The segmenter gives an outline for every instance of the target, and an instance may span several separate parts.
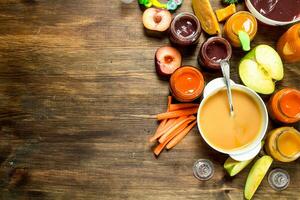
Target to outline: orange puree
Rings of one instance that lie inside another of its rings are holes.
[[[219,91],[206,99],[200,111],[199,121],[201,125],[201,131],[205,137],[206,140],[213,146],[223,150],[234,150],[240,148],[249,144],[257,138],[261,129],[262,125],[262,115],[259,107],[256,101],[248,94],[242,91],[237,89],[233,89],[232,92],[234,111],[235,115],[232,117],[230,114],[227,95],[226,90]]]
[[[291,127],[281,127],[270,131],[267,135],[267,140],[266,138],[265,148],[268,154],[272,156],[275,159],[282,162],[290,162],[296,160],[300,155],[300,133],[295,129]]]
[[[294,123],[300,120],[300,91],[295,89],[290,88],[286,88],[281,90],[280,90],[273,95],[268,103],[269,113],[272,118],[280,122],[285,123]]]
[[[298,23],[289,28],[288,31],[283,34],[280,38],[277,44],[277,50],[283,60],[290,63],[300,61],[300,23]]]
[[[289,131],[285,131],[287,132],[284,132],[279,136],[277,141],[278,149],[282,154],[288,157],[291,157],[298,153],[300,150],[300,137],[297,133]]]
[[[247,33],[249,36],[251,41],[253,39],[256,34],[257,30],[257,22],[255,18],[251,13],[244,11],[240,11],[231,16],[227,21],[225,25],[224,30],[225,35],[232,45],[236,47],[240,47],[241,45],[238,35],[239,31],[243,31]]]
[[[172,75],[170,81],[170,88],[173,95],[177,100],[184,102],[192,101],[200,96],[202,92],[204,85],[204,80],[202,75],[200,71],[194,67],[189,66],[185,66],[176,70]]]

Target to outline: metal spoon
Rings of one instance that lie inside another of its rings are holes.
[[[220,63],[221,68],[222,72],[225,82],[227,89],[227,94],[229,103],[230,111],[230,115],[233,116],[234,116],[234,111],[233,107],[232,98],[230,82],[230,69],[229,62],[226,60],[221,60]]]

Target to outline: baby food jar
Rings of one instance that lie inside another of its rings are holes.
[[[230,17],[226,22],[224,28],[225,37],[228,39],[232,46],[236,47],[240,47],[241,43],[239,37],[239,32],[242,31],[248,34],[250,41],[252,41],[256,34],[257,30],[257,23],[256,19],[251,13],[244,11],[239,11]]]
[[[191,13],[185,12],[184,12],[175,16],[171,23],[170,28],[170,41],[175,44],[182,46],[187,46],[192,45],[197,43],[201,34],[201,28],[200,23],[197,17]]]
[[[293,25],[292,27],[288,29],[288,31],[283,34],[280,38],[277,44],[277,50],[281,57],[285,62],[291,63],[300,61],[300,23]]]
[[[282,127],[273,130],[269,133],[268,133],[266,141],[265,148],[268,154],[274,158],[275,160],[283,162],[290,162],[296,160],[300,155],[300,133],[295,129],[291,127]]]
[[[203,66],[209,69],[220,69],[220,61],[223,60],[228,60],[230,59],[232,55],[232,51],[231,46],[227,40],[221,37],[216,36],[210,38],[203,43],[200,49],[198,56],[198,63]]]
[[[184,66],[179,68],[171,75],[170,82],[170,90],[172,94],[178,101],[185,102],[190,102],[198,98],[199,98],[202,93],[204,86],[204,79],[202,74],[197,68],[190,66]]]
[[[281,90],[280,90],[274,94],[273,95],[268,103],[268,108],[270,116],[275,120],[282,123],[294,123],[299,121],[300,119],[300,91],[295,89],[290,88],[286,88]]]

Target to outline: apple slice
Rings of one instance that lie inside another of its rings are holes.
[[[283,69],[283,65],[280,57],[276,51],[271,47],[267,45],[259,45],[247,54],[241,61],[239,65],[239,74],[242,81],[245,85],[257,92],[263,94],[270,94],[274,92],[275,88],[275,81],[281,80],[284,74]]]
[[[250,164],[253,159],[248,160],[244,161],[237,161],[233,159],[230,157],[225,161],[224,166],[224,168],[228,173],[230,176],[234,176],[244,169],[248,164]]]
[[[255,163],[252,167],[247,178],[244,192],[245,198],[249,200],[253,197],[254,194],[264,177],[271,165],[273,161],[273,159],[269,156],[263,156],[255,162]]]
[[[179,51],[173,47],[167,46],[162,47],[158,48],[155,54],[155,64],[157,73],[162,76],[169,77],[175,70],[181,66],[182,58],[182,57]]]
[[[145,10],[143,14],[143,23],[145,28],[149,30],[155,31],[162,32],[166,31],[170,26],[172,20],[172,16],[171,14],[168,10],[155,8],[149,8]]]

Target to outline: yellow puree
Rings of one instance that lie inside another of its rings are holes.
[[[200,122],[202,131],[204,135],[208,142],[214,146],[223,150],[233,150],[244,146],[250,143],[255,140],[258,135],[261,128],[262,122],[262,115],[258,105],[254,99],[251,96],[244,92],[233,88],[232,92],[235,117],[230,117],[229,105],[226,90],[222,90],[213,95],[207,99],[200,112]]]

